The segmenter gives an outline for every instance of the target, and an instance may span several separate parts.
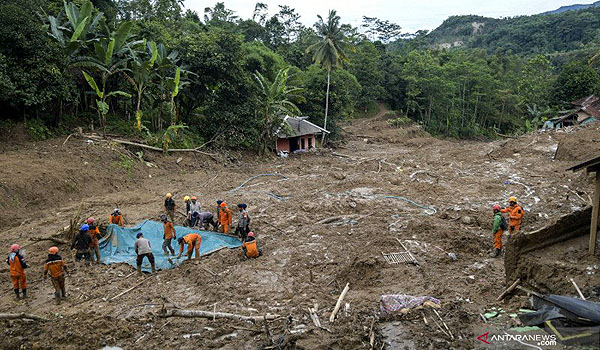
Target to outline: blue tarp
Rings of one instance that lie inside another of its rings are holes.
[[[163,223],[147,220],[131,228],[125,228],[112,224],[108,226],[106,235],[99,242],[100,250],[102,257],[102,262],[106,264],[121,263],[126,263],[132,266],[136,267],[136,254],[133,248],[137,233],[142,232],[144,237],[150,241],[157,269],[169,269],[174,267],[183,261],[187,252],[187,244],[181,259],[177,260],[171,256],[173,264],[167,258],[162,250],[163,236]],[[210,253],[223,248],[236,248],[241,247],[241,241],[235,237],[218,233],[205,231],[195,230],[187,227],[175,226],[177,237],[182,237],[190,233],[199,233],[202,238],[200,249],[201,255]],[[150,271],[150,264],[145,258],[142,267],[144,271]],[[174,239],[171,244],[178,255],[180,247]]]

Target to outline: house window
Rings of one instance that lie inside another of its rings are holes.
[[[313,136],[309,136],[308,141],[308,147],[309,149],[314,147],[313,144]]]
[[[303,149],[306,149],[305,142],[305,138],[301,138],[301,147],[299,148]]]

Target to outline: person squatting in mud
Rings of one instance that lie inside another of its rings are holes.
[[[52,284],[55,289],[55,293],[54,293],[57,303],[59,303],[61,297],[64,298],[66,297],[65,283],[65,277],[63,273],[68,274],[68,270],[66,265],[61,256],[58,255],[59,249],[58,247],[51,247],[48,251],[48,257],[44,265],[44,270],[43,277],[45,281],[50,273],[51,280]]]

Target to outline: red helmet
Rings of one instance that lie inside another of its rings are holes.
[[[11,247],[11,252],[15,252],[19,250],[20,250],[20,246],[17,244],[13,244]]]
[[[253,232],[249,232],[248,235],[248,237],[255,237],[255,234]]]
[[[57,254],[59,250],[59,248],[54,246],[52,247],[50,247],[48,251],[51,254]]]
[[[502,209],[501,208],[500,205],[496,204],[491,208],[495,211],[498,210]]]
[[[95,220],[94,219],[93,217],[89,217],[87,220],[88,225],[89,224],[93,224]]]

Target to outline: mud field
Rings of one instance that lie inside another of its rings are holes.
[[[0,145],[0,248],[17,242],[24,246],[31,267],[28,271],[29,299],[15,301],[6,263],[2,265],[0,312],[33,313],[50,321],[0,320],[0,349],[99,349],[105,346],[138,349],[370,349],[370,334],[374,335],[374,349],[469,349],[475,346],[474,328],[482,323],[479,314],[492,307],[517,308],[528,303],[524,296],[514,296],[505,304],[494,301],[505,288],[503,259],[492,259],[491,206],[516,194],[527,212],[523,227],[526,232],[546,226],[559,216],[584,207],[593,188],[590,176],[565,171],[569,166],[600,151],[600,131],[597,126],[569,132],[533,133],[514,139],[485,142],[441,140],[429,136],[416,126],[400,129],[389,127],[382,118],[360,119],[345,127],[346,142],[333,149],[264,160],[242,153],[218,153],[216,160],[202,155],[135,154],[138,149],[77,137],[56,139],[40,143],[22,142]],[[264,249],[264,257],[244,262],[239,250],[225,250],[156,274],[139,278],[126,265],[74,266],[66,245],[59,246],[72,272],[67,278],[68,299],[56,306],[50,281],[42,281],[42,265],[51,242],[30,240],[52,236],[65,227],[81,205],[83,218],[92,215],[104,223],[114,206],[120,207],[130,225],[161,214],[163,195],[171,191],[181,207],[183,195],[196,195],[203,206],[214,212],[217,198],[226,200],[232,209],[240,202],[248,203],[254,231]],[[579,238],[565,243],[567,249],[554,248],[548,269],[537,275],[549,280],[535,284],[546,292],[575,294],[559,269],[562,263],[588,296],[599,276],[585,271],[599,261],[586,255],[587,241]],[[443,302],[439,312],[452,334],[453,339],[422,319],[426,312],[416,311],[389,321],[380,319],[379,302],[381,294],[404,294],[435,297]],[[162,309],[182,308],[260,316],[269,313],[281,316],[268,324],[218,319],[160,317]],[[419,261],[419,266],[387,263],[381,254],[400,250],[399,238]],[[328,321],[340,293],[348,282],[350,287],[335,323]],[[315,328],[307,309],[316,305],[323,328]],[[261,176],[234,190],[247,179],[260,174],[279,174],[284,176]],[[111,298],[141,282],[140,286],[118,298]]]

